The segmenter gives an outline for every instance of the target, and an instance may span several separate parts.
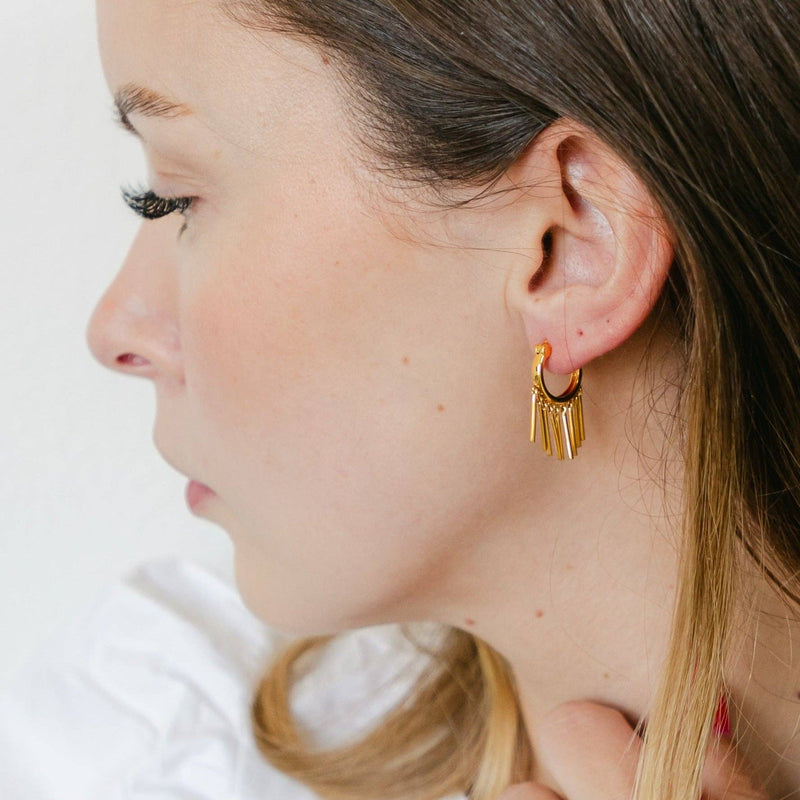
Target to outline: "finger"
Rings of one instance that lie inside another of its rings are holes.
[[[529,782],[510,785],[496,800],[563,800],[560,797],[549,789],[539,784]]]
[[[534,750],[542,764],[550,771],[560,790],[570,800],[608,800],[612,798],[628,798],[631,794],[641,747],[641,740],[621,713],[609,707],[584,701],[571,701],[558,706],[547,714],[535,731]]]
[[[705,795],[709,800],[768,800],[766,793],[755,786],[755,779],[751,767],[740,753],[736,749],[730,739],[724,738],[712,744],[708,750],[702,778]]]
[[[546,715],[536,730],[535,752],[542,763],[551,773],[560,791],[571,800],[604,800],[630,797],[642,744],[623,714],[609,707],[582,701],[574,701],[558,706]],[[750,767],[728,738],[714,740],[707,751],[702,778],[705,797],[709,800],[769,800],[762,788],[757,786]]]

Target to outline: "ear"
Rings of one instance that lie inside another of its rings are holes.
[[[521,315],[531,349],[546,339],[553,347],[547,370],[559,374],[568,374],[623,343],[645,320],[660,295],[673,258],[672,239],[652,197],[632,170],[588,128],[563,118],[543,131],[510,169],[507,177],[524,190],[516,199],[515,228],[529,254],[514,265],[507,288],[507,304]]]

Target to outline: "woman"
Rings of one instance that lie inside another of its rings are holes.
[[[791,649],[798,627],[800,429],[792,415],[800,354],[798,175],[800,160],[800,11],[796,3],[533,1],[253,0],[226,3],[98,0],[103,67],[123,125],[140,137],[149,164],[150,187],[124,192],[127,203],[147,220],[89,324],[89,347],[104,365],[153,380],[159,398],[154,441],[166,460],[193,480],[186,494],[193,511],[223,526],[235,545],[237,585],[248,607],[267,623],[321,646],[335,633],[364,626],[429,620],[445,626],[439,660],[412,702],[361,743],[331,754],[306,752],[286,715],[286,685],[300,646],[271,668],[254,703],[254,725],[265,756],[328,797],[436,797],[460,789],[475,797],[520,796],[610,799],[634,791],[640,800],[709,796],[788,797],[800,793],[800,742],[795,734],[800,676]],[[752,766],[745,773],[713,743],[726,696],[736,745]]]

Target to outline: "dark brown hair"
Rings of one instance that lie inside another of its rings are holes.
[[[628,163],[657,201],[673,234],[675,258],[665,294],[680,330],[685,363],[680,406],[685,458],[685,544],[671,651],[646,733],[637,797],[658,800],[699,796],[699,771],[721,682],[738,567],[735,557],[741,546],[787,598],[796,602],[800,557],[800,426],[794,415],[800,367],[800,7],[785,0],[317,0],[240,0],[227,8],[241,23],[298,36],[324,50],[344,76],[361,140],[374,159],[374,169],[386,177],[420,182],[447,195],[448,188],[490,188],[540,132],[559,117],[573,118],[592,130]],[[492,796],[504,779],[525,779],[523,748],[498,745],[497,729],[517,730],[514,714],[493,716],[491,697],[509,697],[514,681],[506,674],[507,693],[498,692],[503,660],[467,633],[452,631],[451,652],[481,665],[461,687],[460,704],[474,710],[471,724],[482,731],[467,750],[451,737],[449,783],[420,767],[431,794],[414,785],[414,797],[434,796],[445,787],[471,789],[474,798]],[[281,740],[274,680],[288,685],[289,657],[266,678],[254,708],[255,729],[265,755],[330,797],[358,797],[368,769],[383,776],[384,796],[399,796],[411,786],[373,751],[372,763],[325,782],[324,770],[311,773],[296,741]],[[460,675],[455,656],[442,657],[442,674]],[[485,777],[496,763],[508,763],[491,781]],[[394,736],[396,750],[412,738]],[[418,705],[415,720],[427,712]]]

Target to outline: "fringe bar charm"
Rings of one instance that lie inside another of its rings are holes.
[[[562,395],[556,397],[550,393],[545,385],[543,371],[544,363],[550,356],[552,351],[549,343],[545,341],[535,347],[535,357],[532,368],[532,404],[530,441],[535,442],[537,429],[541,432],[542,449],[549,455],[556,454],[559,460],[575,458],[578,449],[585,438],[582,398],[582,369],[573,372],[568,387]]]

